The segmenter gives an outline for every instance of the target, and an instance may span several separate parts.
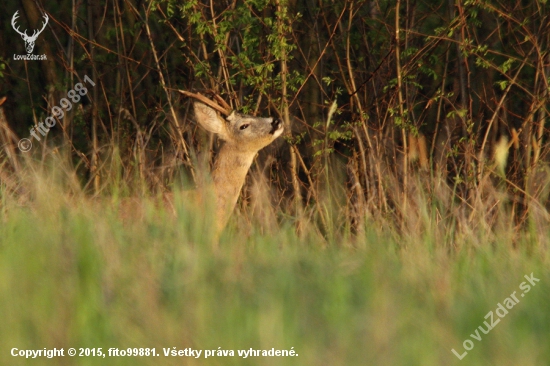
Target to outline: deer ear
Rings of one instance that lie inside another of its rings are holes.
[[[208,131],[219,135],[222,139],[226,139],[227,133],[225,122],[218,114],[215,110],[208,106],[204,104],[199,102],[194,102],[194,108],[195,116],[197,121],[202,127]]]

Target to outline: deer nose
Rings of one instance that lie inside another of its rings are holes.
[[[277,131],[280,127],[281,123],[281,120],[279,118],[275,118],[272,122],[271,124],[272,126],[270,133],[272,134]]]

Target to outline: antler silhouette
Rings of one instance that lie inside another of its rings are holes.
[[[31,36],[27,35],[27,30],[21,32],[16,24],[16,20],[19,16],[17,10],[12,19],[11,24],[14,30],[21,35],[25,43],[25,47],[30,54],[33,50],[35,42],[38,36],[45,28],[49,20],[48,14],[43,14],[44,22],[42,28],[39,30],[34,30]]]
[[[17,10],[16,12],[12,18],[11,24],[14,30],[18,33],[23,37],[28,37],[27,33],[26,35],[26,29],[24,33],[20,31],[19,32],[19,27],[16,28],[16,19],[19,17],[18,12]]]
[[[229,116],[231,112],[231,108],[221,97],[214,93],[214,97],[219,103],[215,102],[211,100],[199,93],[194,93],[184,90],[175,89],[180,93],[188,97],[194,98],[216,110],[226,116]]]
[[[36,35],[37,36],[44,30],[49,20],[48,14],[44,13],[43,18],[44,18],[44,22],[42,28]]]

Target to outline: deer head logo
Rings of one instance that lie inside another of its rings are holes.
[[[45,28],[48,22],[49,18],[47,14],[44,14],[45,21],[42,27],[39,31],[35,30],[31,36],[27,35],[27,29],[23,32],[19,31],[19,27],[16,28],[16,20],[19,16],[17,10],[12,19],[11,24],[14,30],[21,35],[25,43],[25,47],[28,54],[32,53],[35,45],[35,42],[38,36]]]

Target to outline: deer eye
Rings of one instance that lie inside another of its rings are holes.
[[[242,130],[243,130],[249,127],[249,124],[244,124],[240,126],[239,129]]]

